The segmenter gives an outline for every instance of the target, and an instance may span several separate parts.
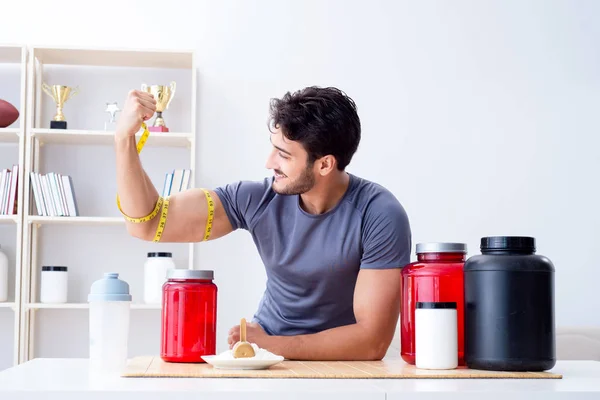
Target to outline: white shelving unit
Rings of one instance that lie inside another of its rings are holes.
[[[74,183],[75,195],[79,204],[80,217],[51,217],[38,215],[29,177],[31,172],[43,172],[47,148],[52,147],[60,154],[57,158],[72,159],[77,149],[112,149],[115,132],[99,129],[97,116],[102,114],[104,104],[108,99],[99,94],[107,87],[98,81],[109,79],[120,88],[118,102],[121,109],[128,90],[140,87],[142,83],[168,85],[172,75],[185,76],[184,82],[178,86],[174,98],[178,99],[177,108],[172,105],[163,115],[170,132],[151,132],[142,155],[143,162],[162,158],[162,149],[171,148],[189,152],[190,187],[195,187],[196,73],[193,51],[147,50],[34,47],[28,49],[27,122],[25,130],[0,132],[0,142],[19,135],[24,145],[24,181],[22,187],[24,211],[16,220],[22,225],[22,258],[19,269],[20,295],[15,307],[19,316],[15,326],[15,361],[20,363],[37,357],[35,347],[37,314],[51,310],[69,313],[89,308],[83,293],[90,288],[77,286],[76,300],[65,304],[47,304],[39,302],[39,273],[42,265],[58,265],[44,262],[41,244],[47,237],[56,241],[56,235],[45,235],[44,229],[60,229],[61,234],[77,236],[81,230],[103,230],[105,236],[94,245],[95,259],[111,252],[111,246],[117,246],[126,235],[124,220],[118,213],[113,195],[108,196],[104,187],[116,187],[115,174],[106,174],[96,186],[82,179]],[[48,129],[56,108],[51,98],[42,92],[42,83],[72,85],[57,81],[60,77],[67,82],[66,76],[75,80],[81,76],[82,81],[88,78],[88,87],[80,88],[82,93],[67,101],[64,110],[68,125],[67,129]],[[97,173],[114,168],[114,159],[93,161],[83,158],[77,166]],[[61,251],[71,256],[86,251],[66,243],[53,248],[53,258],[59,260]],[[143,304],[138,297],[132,305],[132,310],[160,310],[160,306]],[[194,268],[194,244],[184,245],[187,250],[187,268]],[[116,265],[112,263],[108,269],[127,272],[134,268],[138,278],[140,266]],[[153,71],[146,76],[160,76],[160,82],[146,82],[140,79],[147,69]],[[97,280],[99,276],[79,271],[89,281]],[[155,172],[157,191],[162,191],[160,176]],[[138,288],[144,283],[137,279],[128,283]],[[95,208],[105,208],[96,215],[86,212]],[[111,199],[110,205],[94,200],[98,198]],[[93,104],[96,108],[83,109],[81,103]],[[58,68],[67,68],[68,74],[53,71]],[[158,349],[148,348],[147,353],[155,353]],[[80,329],[76,335],[88,336]],[[70,171],[61,170],[57,172],[69,175]],[[11,223],[6,217],[0,223]],[[59,327],[67,332],[70,326]],[[68,324],[70,314],[64,314]],[[84,190],[77,183],[86,184]],[[84,358],[88,354],[77,354]],[[164,169],[163,174],[171,171]]]
[[[31,303],[25,306],[25,307],[29,309],[88,309],[90,304],[86,303],[73,303],[57,304],[35,303]],[[154,309],[158,310],[162,308],[158,305],[138,303],[134,303],[130,305],[132,309]]]
[[[108,145],[113,143],[114,132],[81,130],[70,130],[63,132],[58,132],[54,129],[33,129],[31,135],[37,139],[40,144],[74,144],[97,145]],[[151,135],[145,145],[146,146],[171,147],[189,147],[193,139],[190,133],[183,133],[169,132],[169,134],[157,134]],[[138,133],[137,138],[141,136]]]
[[[0,98],[9,100],[6,95],[19,100],[10,102],[19,110],[19,119],[9,127],[0,129],[0,146],[3,146],[3,151],[10,151],[19,166],[18,184],[17,215],[0,215],[0,232],[2,238],[13,236],[13,241],[7,246],[1,242],[3,249],[7,247],[14,251],[14,262],[13,266],[14,278],[14,299],[9,298],[8,302],[0,303],[0,309],[8,309],[13,311],[13,324],[3,324],[6,316],[0,311],[0,337],[7,337],[12,329],[12,341],[0,341],[0,354],[5,355],[12,353],[13,364],[17,365],[19,354],[18,350],[20,343],[20,311],[22,258],[23,220],[23,193],[21,189],[24,185],[23,172],[25,149],[25,137],[27,65],[28,57],[27,47],[23,45],[0,45]],[[0,169],[11,168],[2,161]],[[14,93],[7,92],[14,89]]]
[[[14,224],[18,223],[20,219],[18,215],[0,215],[0,224]]]
[[[62,217],[40,216],[26,216],[26,223],[33,224],[39,227],[42,225],[110,225],[117,225],[125,223],[124,219],[119,217],[87,217],[83,216],[79,217]]]
[[[20,139],[21,129],[9,128],[0,128],[0,143],[19,143]]]

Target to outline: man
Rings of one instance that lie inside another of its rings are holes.
[[[211,241],[238,229],[250,231],[265,266],[268,278],[265,292],[253,320],[247,327],[247,340],[289,359],[312,360],[377,360],[384,356],[394,335],[400,307],[400,268],[410,262],[411,236],[408,218],[402,206],[387,189],[345,171],[359,145],[361,128],[354,101],[338,89],[310,87],[271,101],[270,137],[273,146],[266,165],[275,175],[258,182],[240,181],[209,191],[215,204]],[[155,102],[150,94],[132,90],[128,96],[115,133],[118,191],[123,212],[130,217],[144,217],[153,210],[160,195],[143,170],[136,150],[135,135],[142,122],[152,117],[155,111]],[[195,242],[202,241],[207,221],[207,200],[202,189],[191,189],[171,197],[166,225],[161,238],[161,242]],[[126,223],[131,235],[146,240],[152,240],[157,229],[159,217],[140,224]],[[228,341],[230,348],[239,340],[239,327],[235,326],[229,332]]]

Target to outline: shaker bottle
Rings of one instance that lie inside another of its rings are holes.
[[[131,296],[129,292],[129,285],[124,281],[118,278],[118,273],[105,273],[103,278],[93,283],[88,297],[89,305],[89,323],[90,367],[92,371],[113,374],[121,373],[127,362]]]

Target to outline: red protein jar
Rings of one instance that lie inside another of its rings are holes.
[[[415,364],[415,308],[417,302],[456,302],[457,306],[458,365],[464,366],[464,281],[463,269],[466,258],[466,244],[458,243],[421,243],[416,245],[417,261],[405,266],[402,271],[401,334],[401,357],[409,364]]]
[[[163,286],[161,337],[161,358],[166,362],[198,363],[205,362],[200,356],[207,355],[214,355],[216,350],[217,287],[213,282],[214,271],[181,269],[168,270],[167,279]]]

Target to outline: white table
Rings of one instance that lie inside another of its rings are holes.
[[[0,372],[0,399],[5,400],[19,399],[44,400],[98,399],[123,400],[141,399],[148,400],[185,400],[189,399],[216,400],[242,399],[246,400],[305,399],[313,400],[341,398],[345,400],[367,399],[372,400],[451,399],[472,400],[532,400],[534,394],[542,396],[544,400],[568,399],[573,400],[600,400],[600,361],[560,361],[552,371],[563,374],[563,379],[558,380],[472,379],[303,379],[147,378],[99,378],[89,375],[86,359],[35,359],[17,366]]]

